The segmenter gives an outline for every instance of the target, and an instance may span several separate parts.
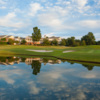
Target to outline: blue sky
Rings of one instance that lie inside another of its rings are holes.
[[[6,34],[9,35],[22,36],[24,37],[28,35],[31,35],[33,31],[33,27],[38,26],[41,30],[42,36],[46,35],[51,36],[59,36],[63,38],[67,38],[73,36],[74,36],[78,39],[82,38],[81,37],[89,32],[93,32],[96,38],[96,40],[100,40],[100,0],[0,0],[0,35]]]

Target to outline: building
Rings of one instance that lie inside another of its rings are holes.
[[[41,43],[43,40],[44,39],[46,38],[50,41],[57,40],[60,45],[61,39],[62,41],[61,37],[57,37],[53,36],[51,37],[47,37],[45,34],[44,38],[41,39]]]
[[[10,39],[14,40],[14,36],[10,35],[1,35],[0,38],[0,40],[3,40],[3,42],[8,42],[9,38]]]
[[[33,41],[31,36],[27,36],[25,39],[27,45],[33,45]]]
[[[15,42],[14,45],[19,44],[21,44],[21,42],[24,38],[25,39],[26,43],[26,45],[37,45],[38,43],[38,45],[43,43],[43,39],[47,38],[49,41],[57,40],[60,45],[61,39],[62,41],[61,37],[57,37],[53,36],[51,37],[47,37],[45,34],[44,38],[41,38],[40,41],[34,41],[32,40],[32,36],[30,36],[24,37],[26,38],[15,36],[15,37],[11,35],[1,35],[0,37],[0,41],[2,39],[3,42],[8,42],[9,39],[11,39],[15,41],[19,41],[17,42],[19,43]]]
[[[16,37],[15,35],[14,40],[17,41],[21,42],[21,38],[17,36]]]

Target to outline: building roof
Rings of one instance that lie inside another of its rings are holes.
[[[13,35],[9,35],[7,36],[8,38],[12,36]]]
[[[1,39],[2,38],[6,36],[8,35],[0,35]]]
[[[15,38],[20,38],[17,36],[15,36]]]
[[[61,37],[59,37],[51,36],[53,37],[47,37],[50,39],[57,39]]]

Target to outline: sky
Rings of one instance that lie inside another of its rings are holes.
[[[51,36],[58,36],[63,38],[67,38],[75,35],[76,39],[81,39],[82,36],[88,34],[88,32],[93,32],[96,38],[96,40],[100,40],[100,0],[0,0],[0,35],[11,35],[24,37],[32,34],[33,31],[33,27],[37,26],[41,31],[43,37],[44,35]]]

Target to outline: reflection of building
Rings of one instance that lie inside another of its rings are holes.
[[[48,63],[53,64],[60,64],[61,62],[61,60],[55,60],[57,61],[52,60],[48,60]]]
[[[5,65],[12,65],[16,63],[18,64],[22,61],[21,60],[20,58],[8,57],[10,58],[3,58],[3,62],[1,59],[0,64]]]
[[[27,65],[31,65],[33,63],[31,62],[35,60],[36,62],[37,60],[40,61],[42,59],[40,58],[26,58],[25,62]]]
[[[12,65],[16,63],[19,64],[21,61],[27,63],[25,64],[30,65],[34,62],[32,61],[39,61],[40,63],[44,63],[46,66],[47,63],[52,64],[60,64],[61,62],[61,60],[49,60],[41,58],[25,58],[23,61],[21,58],[17,57],[11,57],[5,58],[5,57],[1,59],[0,57],[0,64],[5,65]],[[3,60],[2,61],[2,59],[3,59]]]
[[[27,65],[31,65],[32,63],[32,61],[39,61],[40,63],[44,63],[46,66],[47,63],[54,64],[60,64],[61,62],[61,60],[47,60],[45,63],[44,60],[41,58],[26,58],[25,62]]]

